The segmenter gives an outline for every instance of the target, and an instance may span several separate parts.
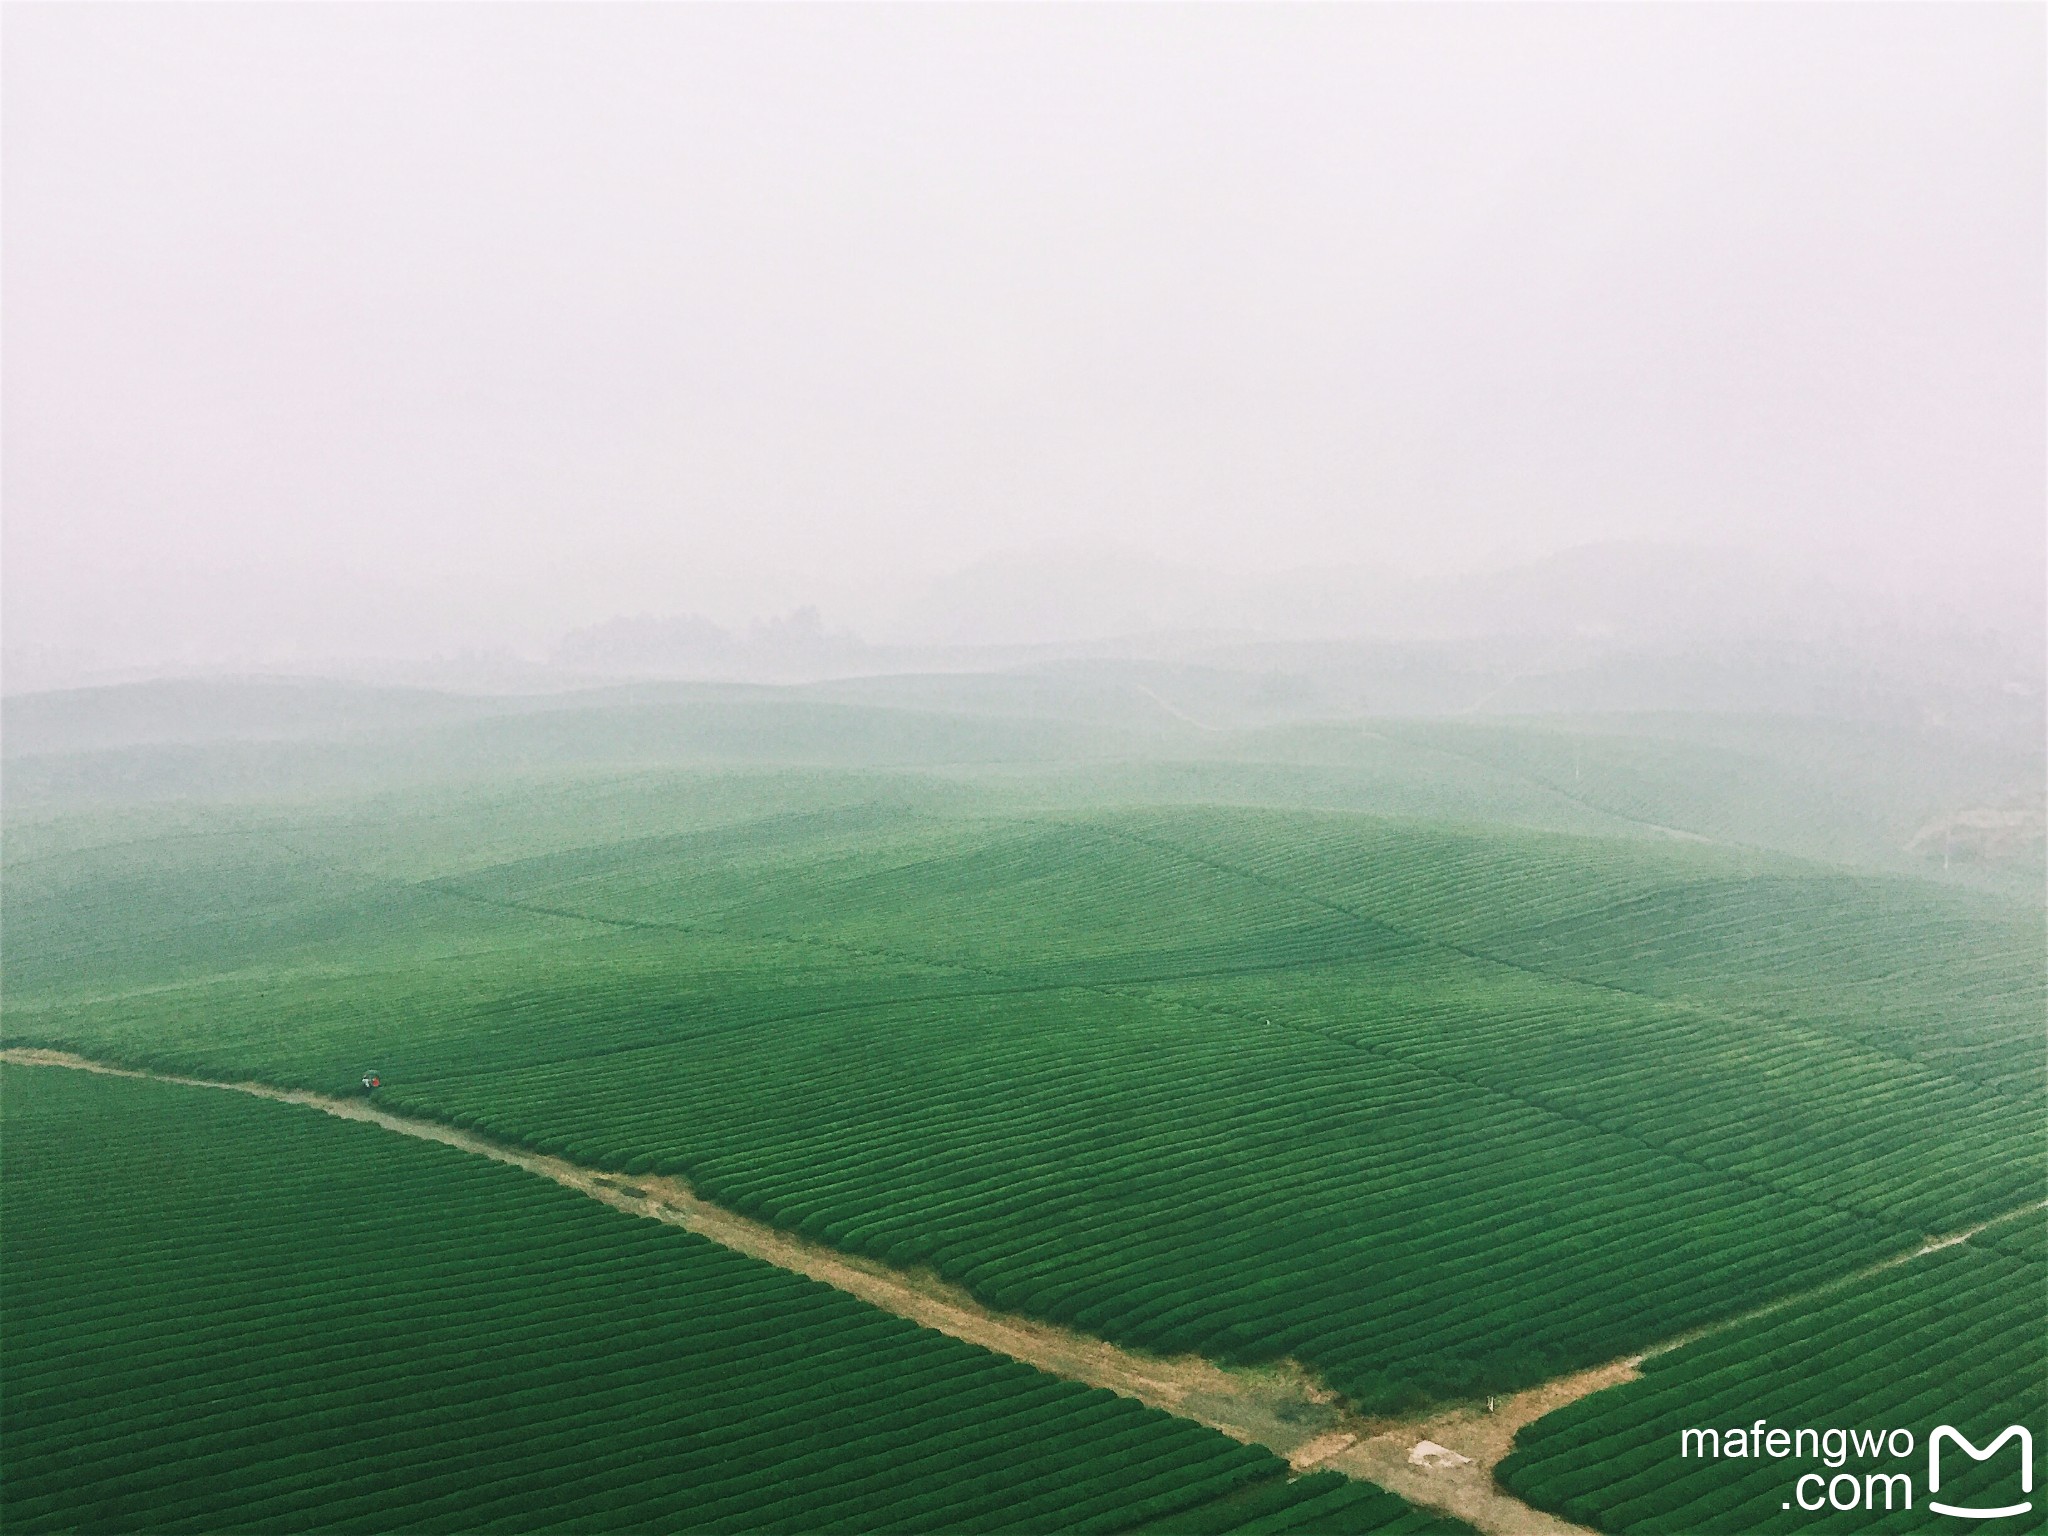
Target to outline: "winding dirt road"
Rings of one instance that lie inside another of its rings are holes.
[[[226,1082],[119,1068],[58,1051],[6,1047],[0,1059],[15,1065],[56,1067],[226,1091],[304,1107],[450,1146],[526,1170],[631,1214],[678,1226],[732,1249],[840,1289],[884,1310],[1062,1377],[1108,1389],[1277,1452],[1298,1470],[1329,1469],[1376,1483],[1416,1503],[1460,1517],[1488,1536],[1593,1536],[1582,1528],[1522,1503],[1494,1484],[1493,1471],[1523,1426],[1561,1407],[1638,1375],[1643,1360],[1730,1325],[1805,1299],[1797,1296],[1684,1335],[1645,1352],[1495,1400],[1492,1410],[1457,1407],[1403,1420],[1365,1419],[1344,1410],[1336,1395],[1296,1362],[1228,1369],[1196,1356],[1153,1358],[1065,1328],[992,1310],[929,1272],[898,1270],[803,1239],[706,1202],[676,1178],[602,1173],[558,1158],[511,1148],[442,1123],[385,1112],[370,1103],[249,1082]],[[1990,1222],[1941,1238],[1871,1268],[1882,1269],[1967,1238]],[[1822,1288],[1830,1291],[1873,1271],[1865,1269]]]

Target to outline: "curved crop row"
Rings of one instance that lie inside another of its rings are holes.
[[[5,1070],[5,1231],[0,1233],[5,1462],[0,1514],[9,1531],[424,1530],[563,1527],[820,1531],[1119,1531],[1288,1482],[1276,1457],[1111,1394],[1061,1381],[873,1309],[838,1292],[465,1154],[243,1097],[51,1069]],[[1452,1531],[1367,1488],[1379,1517],[1352,1528]]]
[[[575,848],[450,872],[392,899],[398,923],[424,898],[506,918],[507,950],[346,974],[238,975],[11,1020],[35,1039],[128,1060],[345,1090],[374,1067],[394,1105],[597,1167],[685,1175],[708,1197],[819,1240],[903,1266],[928,1265],[989,1301],[1142,1347],[1257,1360],[1296,1355],[1366,1408],[1509,1389],[1624,1353],[1824,1281],[2025,1200],[2041,1188],[2039,918],[2011,904],[1734,850],[1214,807],[1000,823],[839,811]],[[582,940],[533,944],[524,925],[581,915]]]
[[[1528,1502],[1621,1536],[1836,1530],[1914,1531],[1948,1528],[1957,1518],[1928,1510],[1930,1496],[1959,1507],[1998,1508],[2026,1500],[2034,1509],[1996,1521],[1999,1531],[2048,1530],[2048,1501],[2039,1496],[2048,1467],[2048,1339],[2043,1332],[2048,1222],[2037,1211],[1989,1229],[1969,1241],[1869,1276],[1821,1300],[1754,1320],[1647,1362],[1640,1379],[1580,1401],[1527,1427],[1497,1473],[1503,1484]],[[1929,1439],[1945,1423],[1986,1448],[2011,1424],[2031,1432],[2036,1459],[2027,1501],[2015,1448],[1981,1464],[1951,1449],[1942,1460],[1939,1492],[1929,1488]],[[1769,1430],[1816,1430],[1815,1442],[1744,1442],[1736,1455],[1726,1437],[1736,1429],[1751,1433],[1760,1418]],[[1872,1476],[1910,1478],[1914,1504],[1906,1509],[1903,1486],[1893,1485],[1894,1508],[1869,1507]],[[1885,1433],[1886,1450],[1872,1455],[1859,1434]],[[1712,1430],[1712,1451],[1686,1431]],[[1831,1446],[1819,1437],[1832,1429],[1845,1437]],[[1836,1478],[1833,1504],[1818,1508]]]

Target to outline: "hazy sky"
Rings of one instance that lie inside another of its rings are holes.
[[[2043,560],[2044,11],[2038,6],[442,6],[13,6],[5,24],[5,587],[8,642],[130,654],[517,641],[618,612],[699,610],[729,620],[815,598],[858,619],[916,579],[1018,546],[1108,543],[1234,570],[1350,562],[1448,568],[1603,539],[1704,540],[1957,585],[2038,577]]]

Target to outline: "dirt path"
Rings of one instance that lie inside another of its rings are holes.
[[[1993,1221],[1950,1234],[1820,1288],[1690,1332],[1644,1352],[1494,1400],[1493,1408],[1451,1408],[1404,1420],[1366,1419],[1351,1413],[1306,1369],[1291,1361],[1253,1368],[1225,1368],[1196,1356],[1153,1358],[1065,1328],[994,1311],[930,1272],[902,1271],[817,1244],[703,1201],[677,1178],[603,1173],[554,1157],[510,1148],[442,1123],[385,1112],[370,1103],[248,1082],[232,1083],[117,1068],[62,1052],[6,1047],[0,1060],[237,1092],[314,1109],[464,1150],[535,1173],[620,1210],[683,1228],[732,1249],[840,1289],[884,1310],[1060,1376],[1113,1391],[1279,1453],[1298,1469],[1331,1469],[1375,1483],[1416,1503],[1456,1515],[1490,1536],[1592,1536],[1582,1528],[1528,1506],[1495,1485],[1492,1472],[1523,1426],[1569,1403],[1639,1375],[1642,1360],[1966,1239]]]
[[[1670,1338],[1640,1353],[1495,1400],[1493,1409],[1455,1408],[1384,1427],[1335,1452],[1323,1465],[1375,1482],[1416,1502],[1454,1513],[1492,1536],[1555,1536],[1584,1529],[1521,1503],[1496,1485],[1492,1474],[1524,1426],[1583,1397],[1639,1377],[1643,1362],[1738,1325],[1832,1293],[1868,1277],[1960,1243],[1991,1226],[2048,1202],[2034,1202],[1940,1237],[1819,1286]],[[1450,1458],[1420,1451],[1425,1444],[1451,1453]]]
[[[1329,1458],[1325,1466],[1378,1484],[1414,1502],[1456,1515],[1490,1536],[1568,1536],[1586,1529],[1523,1503],[1495,1484],[1493,1470],[1512,1448],[1516,1433],[1534,1420],[1598,1391],[1636,1378],[1642,1357],[1630,1357],[1494,1400],[1494,1408],[1457,1408],[1381,1427]]]
[[[603,1173],[551,1156],[510,1148],[449,1125],[383,1111],[371,1103],[248,1082],[232,1083],[113,1067],[62,1052],[7,1047],[0,1058],[12,1064],[50,1066],[220,1090],[318,1109],[344,1119],[373,1123],[394,1132],[459,1148],[540,1175],[616,1208],[696,1232],[722,1245],[838,1288],[885,1310],[1073,1380],[1107,1388],[1289,1456],[1319,1437],[1365,1427],[1338,1412],[1334,1395],[1294,1364],[1227,1370],[1199,1357],[1158,1358],[1139,1354],[1061,1327],[994,1311],[930,1272],[902,1271],[795,1236],[702,1200],[677,1178]]]

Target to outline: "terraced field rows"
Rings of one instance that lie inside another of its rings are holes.
[[[894,1265],[928,1263],[996,1306],[1049,1317],[1137,1347],[1242,1360],[1296,1353],[1363,1404],[1391,1408],[1415,1388],[1449,1394],[1543,1378],[1574,1356],[1619,1354],[1645,1330],[1675,1333],[1716,1297],[1732,1311],[1758,1288],[1792,1289],[1904,1246],[1905,1235],[1644,1154],[1640,1146],[1506,1100],[1475,1116],[1472,1090],[1387,1061],[1361,1072],[1351,1052],[1275,1029],[1228,1033],[1136,1018],[1087,993],[1028,1000],[953,1000],[938,1019],[913,1009],[871,1010],[592,1062],[570,1075],[548,1067],[392,1097],[503,1138],[602,1166],[683,1173],[711,1199]],[[1581,1181],[1568,1196],[1558,1178],[1567,1168]]]
[[[2014,958],[2033,918],[1985,899],[1841,876],[1767,855],[1223,809],[943,826],[843,808],[471,868],[432,882],[434,899],[508,915],[513,949],[333,975],[255,973],[13,1017],[18,1037],[102,1056],[340,1090],[374,1066],[396,1105],[608,1168],[675,1172],[736,1208],[895,1264],[926,1263],[987,1299],[1136,1346],[1246,1360],[1296,1354],[1367,1409],[1524,1386],[1800,1290],[2025,1199],[2035,1185],[2040,978]],[[583,921],[581,940],[533,944],[518,924]],[[1634,933],[1642,974],[1613,976]]]
[[[2025,1099],[1964,1083],[1917,1062],[1899,1060],[1795,1022],[1774,1022],[1682,1003],[1666,1003],[1463,960],[1423,959],[1308,967],[1285,974],[1160,985],[1151,994],[1182,1004],[1285,1019],[1296,1027],[1586,1124],[1720,1174],[1837,1210],[1930,1231],[2012,1207],[2026,1198],[2036,1175],[2009,1155],[2039,1122],[2039,1110]]]
[[[1205,1530],[1278,1529],[1305,1515],[1321,1530],[1455,1533],[1368,1485],[1286,1481],[1277,1458],[1114,1395],[1050,1378],[697,1238],[622,1217],[513,1171],[445,1149],[227,1094],[54,1070],[5,1068],[7,1225],[0,1246],[7,1295],[4,1518],[9,1529],[365,1529],[1125,1530],[1175,1513]]]
[[[2038,1049],[2043,996],[2041,908],[1904,880],[1859,876],[1749,851],[1556,838],[1515,831],[1408,826],[1329,816],[1220,811],[1107,819],[1103,827],[1391,928],[1401,934],[1545,975],[1653,998],[1684,999],[1768,1021],[1800,1024],[1957,1079],[2037,1100],[2048,1093],[2048,1074]]]
[[[1986,1230],[1969,1240],[1858,1281],[1817,1302],[1754,1320],[1646,1362],[1640,1379],[1587,1398],[1526,1428],[1498,1472],[1503,1485],[1534,1505],[1624,1535],[1936,1529],[1954,1518],[1928,1512],[1927,1447],[1933,1429],[1947,1423],[1986,1447],[2009,1425],[2029,1426],[2035,1438],[2032,1511],[1996,1521],[1998,1530],[2048,1530],[2048,1501],[2039,1497],[2048,1463],[2048,1346],[2042,1331],[2044,1293],[2048,1295],[2048,1219],[2036,1211]],[[1944,1459],[1939,1499],[1962,1507],[1998,1508],[2022,1499],[2016,1451],[1980,1465],[1953,1451]],[[1844,1449],[1817,1445],[1785,1458],[1746,1441],[1735,1455],[1722,1454],[1730,1431],[1750,1432],[1759,1418],[1775,1429],[1849,1432]],[[1909,1512],[1898,1489],[1874,1508],[1862,1508],[1864,1479],[1874,1474],[1911,1477],[1915,1503]],[[1852,1432],[1909,1430],[1911,1454],[1861,1454]],[[1857,1509],[1820,1506],[1836,1476],[1857,1485]],[[1715,1455],[1684,1446],[1683,1430],[1712,1429]]]

